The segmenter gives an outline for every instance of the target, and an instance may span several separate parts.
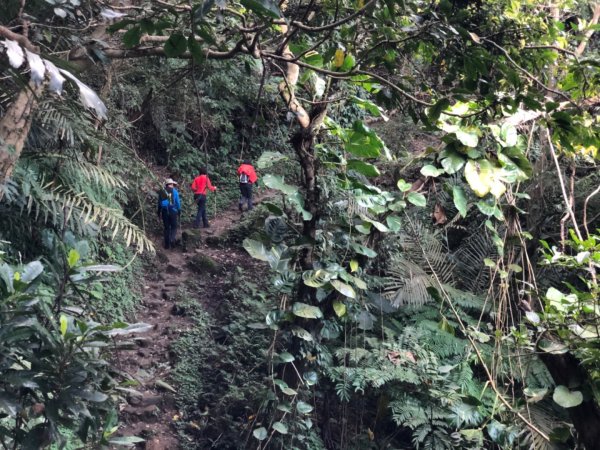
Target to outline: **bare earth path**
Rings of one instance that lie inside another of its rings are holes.
[[[157,235],[155,241],[157,251],[155,267],[146,270],[144,277],[140,279],[143,290],[143,299],[135,317],[136,321],[150,324],[154,327],[150,332],[139,335],[135,338],[136,344],[133,349],[117,351],[115,362],[118,369],[132,379],[132,391],[127,394],[127,402],[120,405],[120,420],[122,425],[117,434],[124,436],[138,436],[147,440],[137,448],[152,450],[174,450],[178,448],[178,441],[173,422],[179,419],[175,400],[176,386],[171,385],[170,375],[176,362],[170,345],[190,327],[190,320],[181,314],[175,301],[177,288],[192,278],[202,286],[202,291],[196,299],[209,309],[219,301],[220,285],[226,275],[240,265],[247,266],[252,263],[246,253],[235,247],[209,247],[204,242],[199,248],[183,253],[181,246],[171,250],[161,250],[161,237]],[[221,237],[239,222],[241,215],[235,203],[225,210],[217,211],[216,218],[212,207],[209,212],[210,230],[201,229],[203,242],[208,236]],[[220,275],[196,272],[188,264],[192,258],[199,254],[208,255],[222,267]],[[256,203],[260,203],[263,198],[270,196],[268,191],[257,196]],[[190,228],[184,224],[183,231]]]

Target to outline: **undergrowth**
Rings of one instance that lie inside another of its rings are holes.
[[[178,387],[177,400],[181,418],[177,423],[183,449],[222,448],[241,448],[250,437],[254,418],[266,393],[265,380],[268,374],[265,353],[270,343],[266,334],[248,327],[250,323],[263,321],[268,308],[262,289],[250,281],[250,274],[238,267],[225,282],[222,297],[214,299],[215,311],[209,311],[195,299],[195,293],[188,288],[179,288],[177,302],[193,321],[193,326],[173,346],[178,360],[173,377]]]

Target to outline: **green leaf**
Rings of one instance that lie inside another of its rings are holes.
[[[142,438],[135,436],[123,436],[121,437],[113,437],[108,439],[108,443],[115,445],[124,445],[131,446],[131,444],[141,443],[146,441]]]
[[[304,284],[311,287],[321,287],[328,283],[333,275],[329,272],[323,269],[314,270],[308,271],[303,272],[302,276]]]
[[[420,173],[425,176],[434,177],[436,177],[446,172],[442,169],[437,168],[432,165],[426,165],[421,168]]]
[[[142,30],[140,26],[135,26],[127,31],[123,36],[123,43],[125,47],[129,49],[139,45],[140,40],[142,35]]]
[[[281,17],[281,12],[276,2],[269,0],[241,0],[240,3],[245,7],[261,16],[271,17],[276,19]]]
[[[555,388],[553,395],[553,399],[556,403],[562,407],[566,408],[570,408],[575,407],[579,405],[583,402],[583,394],[579,391],[570,391],[566,386],[560,385]]]
[[[341,301],[336,299],[333,303],[333,307],[334,311],[338,317],[343,317],[346,313],[346,305],[342,302]]]
[[[356,294],[353,288],[349,285],[342,282],[338,280],[331,280],[330,282],[333,287],[344,296],[354,299],[356,298]]]
[[[353,170],[364,175],[368,177],[375,177],[381,175],[377,167],[369,163],[364,162],[360,160],[352,159],[347,161],[347,165],[348,169]]]
[[[439,329],[448,333],[454,336],[455,335],[455,331],[454,327],[450,324],[446,318],[444,316],[438,325]]]
[[[345,56],[343,63],[340,68],[341,71],[346,71],[346,72],[353,68],[355,64],[355,59],[353,55],[349,54]]]
[[[280,433],[281,434],[287,434],[288,432],[288,427],[284,424],[281,422],[277,422],[273,423],[273,429]]]
[[[291,362],[295,360],[295,357],[291,354],[287,352],[284,352],[280,354],[279,353],[279,357],[283,362],[287,363]]]
[[[23,271],[21,275],[21,281],[27,283],[31,282],[40,275],[43,271],[43,265],[38,261],[34,261],[27,264]]]
[[[168,57],[174,58],[182,55],[186,51],[188,47],[187,40],[183,34],[177,32],[171,35],[165,43],[164,48],[165,55]]]
[[[316,371],[310,370],[311,371],[304,372],[302,377],[309,386],[315,385],[318,381],[318,375]]]
[[[444,158],[441,160],[441,164],[447,174],[453,174],[462,168],[465,163],[465,159],[460,155],[454,151],[443,151]]]
[[[481,159],[476,161],[472,160],[468,161],[465,167],[464,172],[465,177],[469,185],[478,197],[482,197],[488,194],[491,189],[491,182],[493,179],[493,169],[488,160]]]
[[[270,167],[274,164],[280,161],[289,159],[288,157],[279,152],[266,151],[262,153],[257,162],[257,168],[264,169]]]
[[[352,249],[356,252],[360,254],[364,255],[370,258],[373,258],[377,256],[377,253],[373,250],[369,248],[359,244],[353,242],[351,245]]]
[[[286,184],[283,176],[279,176],[271,174],[268,174],[263,177],[263,183],[268,187],[272,189],[278,190],[282,192],[287,195],[292,195],[298,192],[298,187],[291,185]]]
[[[425,207],[426,205],[426,198],[423,194],[415,192],[409,192],[406,197],[409,202],[416,206],[421,207]]]
[[[251,257],[263,261],[269,261],[269,252],[263,243],[252,239],[246,238],[243,242],[243,246],[245,250],[249,253]]]
[[[75,249],[71,249],[69,252],[68,256],[67,261],[69,268],[72,268],[76,266],[80,259],[80,254]]]
[[[324,64],[323,57],[318,53],[314,51],[307,53],[303,58],[306,63],[317,68],[322,68]]]
[[[284,412],[291,413],[292,411],[292,407],[290,402],[283,400],[285,401],[282,401],[277,405],[277,409]]]
[[[293,304],[292,310],[293,314],[299,317],[307,318],[312,319],[318,319],[323,317],[322,311],[317,307],[300,302],[297,302]]]
[[[446,98],[442,98],[431,107],[428,111],[428,116],[430,121],[433,122],[437,121],[443,111],[450,105],[450,101]]]
[[[394,232],[399,232],[401,229],[401,220],[399,217],[390,215],[386,217],[386,222],[389,229]]]
[[[64,337],[66,334],[68,327],[68,318],[64,315],[65,314],[61,315],[59,320],[60,322],[60,331],[62,336]]]
[[[194,62],[199,63],[203,62],[205,59],[205,55],[203,51],[202,46],[195,38],[194,36],[189,36],[187,45],[190,52],[193,58]]]
[[[453,188],[453,198],[454,204],[462,217],[466,217],[468,208],[466,195],[462,187],[455,185]]]
[[[399,179],[397,183],[398,190],[399,189],[401,192],[405,192],[409,190],[412,186],[411,184],[402,179]]]
[[[299,401],[296,406],[297,411],[301,414],[307,414],[311,412],[315,408],[309,404],[303,401]]]
[[[256,429],[253,431],[253,436],[260,441],[266,439],[267,435],[267,431],[265,427],[261,427]]]
[[[473,127],[469,127],[467,128],[461,128],[455,131],[457,138],[462,144],[468,147],[476,147],[479,139],[478,134],[478,129]]]

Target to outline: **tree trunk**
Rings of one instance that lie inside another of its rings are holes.
[[[2,183],[11,175],[20,156],[31,126],[33,116],[37,102],[37,97],[41,90],[41,87],[34,87],[32,83],[28,88],[23,89],[17,96],[4,115],[0,120],[0,183]]]

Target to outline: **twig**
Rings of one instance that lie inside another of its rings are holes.
[[[572,209],[566,189],[562,173],[556,152],[552,142],[552,140],[549,129],[546,127],[546,134],[551,154],[555,163],[556,167],[563,198],[569,214],[573,223],[574,228],[578,238],[582,241],[582,236],[579,229],[573,209]]]

